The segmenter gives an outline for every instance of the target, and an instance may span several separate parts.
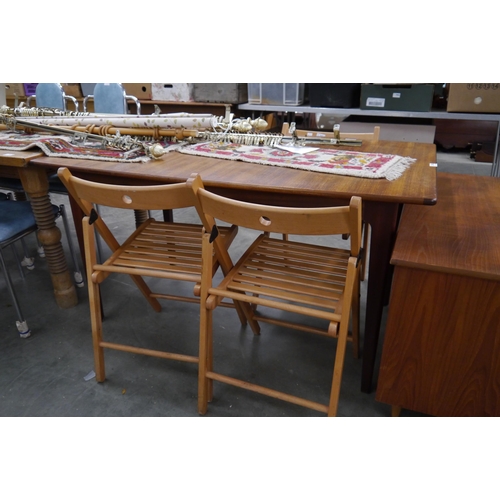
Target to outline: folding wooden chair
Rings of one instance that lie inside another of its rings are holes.
[[[83,225],[86,267],[89,295],[96,378],[99,383],[105,380],[104,347],[129,352],[194,363],[198,363],[198,353],[187,355],[103,341],[101,300],[99,285],[113,273],[129,274],[155,311],[162,310],[158,299],[181,300],[187,302],[199,302],[201,270],[202,225],[160,221],[150,218],[143,222],[121,245],[101,217],[93,208],[93,204],[123,209],[164,210],[193,206],[196,198],[192,190],[186,183],[152,186],[132,186],[110,185],[87,181],[73,176],[67,168],[60,168],[58,174],[68,191],[84,212]],[[172,295],[153,292],[144,281],[145,276],[193,283],[193,296]],[[98,231],[104,241],[111,249],[112,255],[102,264],[97,261],[94,227]],[[237,234],[237,225],[221,228],[221,247],[227,249]],[[212,256],[211,272],[215,274],[219,262]],[[241,322],[246,323],[241,308],[237,307]]]
[[[352,339],[357,357],[359,338],[359,263],[362,255],[361,242],[361,198],[352,196],[349,206],[326,208],[290,208],[259,205],[227,199],[204,190],[198,177],[190,182],[198,198],[197,208],[206,230],[203,240],[203,269],[202,273],[200,322],[199,413],[204,415],[211,397],[213,380],[243,388],[326,413],[330,416],[336,416],[349,325],[352,315]],[[335,361],[329,402],[324,404],[291,395],[216,372],[213,366],[212,313],[225,297],[250,305],[252,316],[249,322],[255,333],[259,333],[259,322],[263,321],[337,338]],[[222,240],[217,234],[218,227],[216,219],[247,228],[263,231],[248,248],[237,263],[233,265],[219,286],[212,286],[211,260],[214,246],[217,255],[229,259]],[[294,241],[271,237],[268,232],[309,236],[340,234],[350,234],[350,249],[333,248],[303,241]],[[293,317],[297,314],[323,319],[325,323],[324,329],[264,315],[261,311],[281,310]]]

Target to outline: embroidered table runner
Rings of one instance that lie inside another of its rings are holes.
[[[207,142],[179,148],[180,153],[235,160],[274,166],[280,166],[311,171],[376,179],[381,178],[392,180],[399,178],[410,165],[416,160],[412,158],[380,153],[373,153],[327,149],[319,149],[302,154],[265,146],[251,146],[224,142],[213,143]]]
[[[48,156],[82,159],[87,159],[122,162],[145,162],[151,160],[146,155],[142,149],[138,149],[129,151],[122,151],[117,149],[105,148],[94,142],[81,145],[71,143],[66,136],[30,134],[6,133],[0,133],[0,149],[19,151],[27,150],[31,148],[38,147]],[[167,141],[155,141],[163,146],[167,153],[170,149],[177,149],[178,145]]]

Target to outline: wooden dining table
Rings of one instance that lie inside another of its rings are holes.
[[[436,149],[434,144],[381,141],[364,141],[360,146],[355,146],[356,151],[392,154],[413,158],[415,162],[397,180],[373,179],[316,172],[223,159],[190,155],[177,152],[169,152],[160,159],[142,163],[128,163],[42,156],[32,158],[24,169],[22,178],[29,195],[31,187],[29,178],[40,177],[44,171],[67,167],[73,173],[86,179],[119,184],[157,184],[183,182],[193,173],[199,173],[208,190],[236,199],[252,202],[293,207],[313,207],[346,204],[352,195],[363,197],[363,218],[371,227],[371,240],[369,252],[369,267],[363,347],[361,391],[369,393],[372,389],[375,363],[383,310],[388,301],[391,277],[390,258],[396,235],[400,212],[403,204],[434,205],[437,200],[436,177]],[[81,220],[79,209],[73,202],[72,207],[75,221]],[[353,146],[335,146],[335,149],[353,150]]]

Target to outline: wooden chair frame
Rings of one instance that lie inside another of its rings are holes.
[[[85,253],[96,377],[97,382],[105,381],[104,348],[109,348],[129,352],[194,363],[198,363],[198,356],[146,349],[123,344],[104,342],[103,337],[101,299],[99,285],[112,273],[128,274],[156,312],[162,310],[158,299],[178,300],[199,303],[200,284],[201,280],[202,225],[160,221],[150,218],[139,225],[126,241],[120,244],[101,217],[94,209],[94,204],[117,208],[137,210],[168,210],[193,206],[197,198],[186,182],[171,185],[137,186],[111,185],[88,181],[73,176],[67,168],[60,168],[57,173],[70,194],[84,212],[83,227]],[[142,276],[184,281],[193,283],[193,297],[157,293],[150,290]],[[97,260],[95,235],[96,229],[113,253],[102,265]],[[237,226],[222,227],[222,248],[227,249],[237,234]],[[215,273],[219,266],[219,261],[212,255],[211,273]],[[243,325],[246,321],[242,308],[235,304]]]
[[[265,206],[232,200],[211,193],[204,189],[198,179],[189,179],[198,199],[197,209],[205,227],[203,242],[200,324],[200,348],[198,409],[200,414],[205,414],[212,394],[214,380],[300,405],[335,416],[337,411],[345,352],[352,309],[352,337],[356,356],[359,339],[359,264],[361,257],[361,198],[352,196],[349,206],[307,209]],[[269,322],[338,338],[329,403],[323,404],[218,373],[213,366],[213,312],[226,297],[249,305],[253,317],[248,320],[257,335],[260,331],[258,321],[269,321],[256,310],[258,305],[327,320],[327,327],[323,331],[287,321],[273,319]],[[256,230],[263,231],[250,246],[237,263],[232,266],[218,286],[213,286],[210,265],[212,253],[230,260],[221,239],[217,235],[217,220]],[[350,234],[350,250],[338,249],[270,237],[269,230],[276,233],[314,236],[321,235]]]

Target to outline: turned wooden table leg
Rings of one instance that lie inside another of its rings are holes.
[[[19,170],[20,177],[24,188],[30,199],[36,222],[38,226],[38,238],[44,249],[48,266],[52,281],[56,302],[62,308],[71,308],[78,303],[76,289],[68,269],[61,241],[61,233],[55,222],[48,191],[48,183],[46,170],[28,166]]]
[[[134,212],[136,227],[138,227],[149,218],[149,214],[147,210],[134,210]]]

